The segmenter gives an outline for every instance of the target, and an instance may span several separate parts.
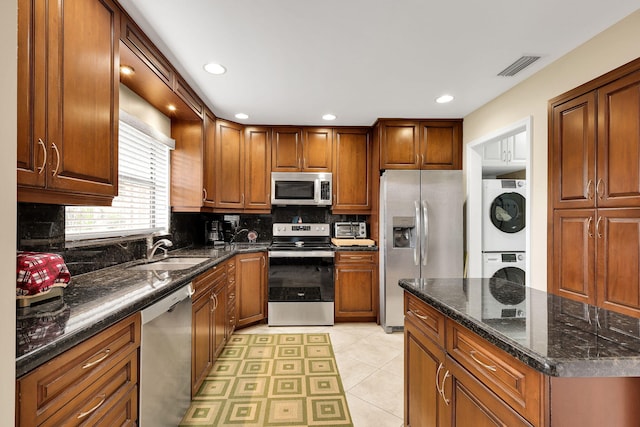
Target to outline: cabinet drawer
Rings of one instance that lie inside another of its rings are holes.
[[[213,267],[204,273],[195,278],[192,283],[194,288],[195,293],[192,297],[193,301],[201,295],[205,293],[218,281],[225,277],[225,268],[223,264],[221,264]]]
[[[434,341],[444,348],[445,344],[445,316],[410,294],[405,292],[405,320],[410,321],[425,334]]]
[[[541,400],[543,381],[543,375],[459,325],[451,321],[447,323],[446,342],[446,350],[454,359],[475,376],[484,384],[525,418],[535,425],[539,425],[541,418]]]
[[[108,425],[113,426],[122,424],[107,424],[104,420],[120,419],[122,414],[118,414],[115,408],[121,399],[129,395],[137,385],[138,361],[138,352],[134,351],[128,358],[117,364],[104,375],[85,389],[75,398],[68,403],[41,424],[42,427],[70,426],[83,424],[90,425]]]
[[[140,315],[135,314],[69,350],[18,380],[20,421],[22,425],[38,425],[56,413],[69,402],[77,398],[81,399],[90,390],[94,390],[102,377],[113,368],[124,360],[128,360],[125,364],[136,363],[130,382],[137,382],[137,349],[140,344]]]
[[[377,252],[342,252],[338,251],[336,254],[336,263],[352,263],[350,264],[359,263],[375,263],[377,258]]]

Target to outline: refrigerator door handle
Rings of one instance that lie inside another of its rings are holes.
[[[416,232],[416,240],[420,238],[421,234],[420,223],[420,208],[418,200],[414,200],[415,212],[415,216],[416,220],[415,224]],[[417,240],[414,244],[414,264],[419,267],[418,250],[418,242]]]
[[[422,237],[421,247],[422,263],[423,267],[427,265],[428,251],[429,225],[429,216],[428,212],[427,201],[423,199],[422,203],[424,230]]]

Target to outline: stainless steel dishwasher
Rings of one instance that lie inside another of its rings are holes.
[[[191,374],[191,329],[192,321],[191,298],[193,291],[192,283],[189,283],[141,312],[142,318],[142,329],[140,362],[140,427],[178,426],[190,404]]]

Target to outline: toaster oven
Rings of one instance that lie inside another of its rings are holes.
[[[339,238],[363,238],[363,239],[367,237],[367,228],[365,222],[334,222],[334,237]]]

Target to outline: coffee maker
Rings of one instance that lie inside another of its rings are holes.
[[[224,245],[221,226],[219,221],[206,221],[205,224],[205,244],[213,244],[214,246],[219,245]]]

